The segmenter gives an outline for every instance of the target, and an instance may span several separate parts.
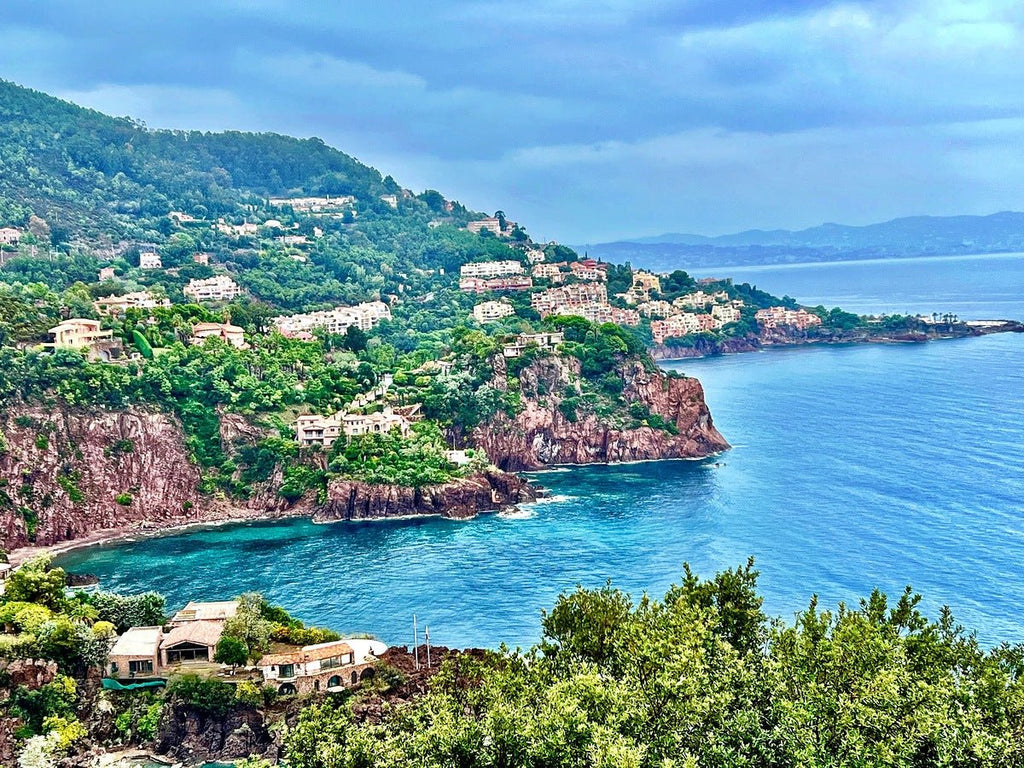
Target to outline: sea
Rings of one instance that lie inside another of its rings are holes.
[[[92,547],[62,556],[63,567],[98,575],[102,588],[126,592],[157,589],[174,609],[190,599],[225,599],[255,589],[307,622],[354,633],[370,633],[391,644],[408,644],[428,631],[431,644],[458,647],[526,647],[540,640],[542,615],[564,591],[610,583],[634,596],[660,596],[682,576],[684,562],[702,577],[755,559],[766,612],[790,622],[817,594],[819,607],[855,606],[877,588],[896,599],[908,584],[922,595],[922,610],[935,618],[943,605],[986,645],[1024,642],[1024,335],[1004,334],[920,344],[823,346],[662,363],[702,381],[713,418],[733,449],[710,459],[554,469],[532,475],[551,495],[514,513],[488,514],[464,522],[435,518],[317,525],[305,520],[231,525]],[[966,319],[1024,318],[1024,254],[730,269],[733,278],[811,304],[837,305],[858,312],[953,312]]]

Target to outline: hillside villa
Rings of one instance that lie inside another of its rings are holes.
[[[503,357],[510,359],[519,358],[527,349],[535,348],[545,351],[553,351],[564,342],[564,334],[560,332],[543,332],[539,333],[523,333],[518,335],[513,343],[507,344],[503,347]]]
[[[501,229],[501,222],[498,218],[492,217],[487,217],[483,219],[469,222],[466,227],[468,231],[479,234],[482,230],[487,230],[500,237],[509,237],[512,231],[517,225],[514,221],[505,220],[505,228]]]
[[[22,233],[17,229],[10,227],[0,228],[0,245],[13,246],[18,245]]]
[[[150,309],[160,307],[171,307],[169,298],[156,296],[147,291],[140,291],[117,296],[108,296],[93,302],[94,309],[100,316],[116,316],[124,314],[126,310],[131,308]]]
[[[486,301],[474,306],[472,313],[477,322],[483,324],[496,321],[504,317],[514,315],[515,311],[512,305],[507,301]]]
[[[84,318],[71,318],[48,330],[53,340],[47,347],[76,349],[85,352],[90,360],[101,360],[107,362],[121,358],[123,354],[123,346],[120,340],[114,338],[112,330],[100,330],[100,321]]]
[[[243,291],[234,280],[224,274],[205,279],[191,279],[183,289],[184,295],[195,302],[214,301],[228,301],[240,295]]]
[[[226,323],[211,323],[199,323],[193,326],[193,331],[190,343],[194,345],[200,345],[210,338],[218,338],[238,349],[247,349],[248,345],[244,338],[244,331],[241,327]]]
[[[396,428],[402,436],[408,435],[412,423],[407,413],[386,406],[383,411],[369,414],[337,412],[329,416],[314,414],[298,416],[295,426],[297,443],[304,446],[319,445],[329,449],[340,436],[353,437],[369,434],[387,434]]]
[[[139,267],[143,269],[158,269],[162,268],[162,260],[158,253],[151,251],[140,252],[139,259]]]
[[[98,281],[101,282],[115,279],[115,270],[113,266],[108,266],[100,269],[98,273]]]

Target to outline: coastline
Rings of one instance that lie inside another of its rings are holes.
[[[651,356],[656,362],[665,362],[698,359],[763,351],[774,348],[782,349],[804,347],[878,344],[883,345],[918,344],[932,342],[974,338],[982,336],[1005,333],[1024,333],[1024,322],[1013,320],[971,320],[962,322],[965,327],[961,332],[890,334],[874,336],[868,334],[856,336],[829,338],[791,338],[786,340],[753,338],[730,338],[709,348],[657,345],[648,349]]]

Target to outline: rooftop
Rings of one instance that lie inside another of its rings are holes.
[[[157,626],[139,627],[130,628],[119,637],[109,653],[113,656],[152,656],[156,653],[162,634],[162,627]]]

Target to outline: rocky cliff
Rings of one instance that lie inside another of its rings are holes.
[[[436,514],[451,517],[469,517],[483,511],[493,510],[536,499],[536,491],[524,480],[512,474],[492,470],[488,470],[448,483],[417,488],[383,485],[373,485],[362,482],[340,479],[329,482],[327,501],[315,511],[314,520],[319,522],[383,518],[425,514]]]
[[[28,407],[8,413],[2,425],[4,444],[0,457],[0,546],[9,549],[31,543],[44,545],[80,537],[96,530],[121,528],[146,521],[169,526],[203,519],[207,505],[199,493],[200,470],[189,461],[184,435],[177,420],[163,413],[141,409],[115,411]]]
[[[596,410],[564,408],[565,401],[580,394],[581,364],[572,357],[549,355],[533,361],[517,377],[522,407],[515,415],[500,413],[471,434],[471,442],[484,449],[496,465],[507,471],[531,470],[554,464],[578,464],[703,457],[726,449],[730,446],[715,427],[699,381],[691,378],[672,377],[635,359],[624,361],[615,372],[622,381],[622,401],[661,419],[661,426],[646,426],[644,417],[628,418],[621,414],[610,415]],[[496,386],[505,380],[504,371],[496,371]]]

